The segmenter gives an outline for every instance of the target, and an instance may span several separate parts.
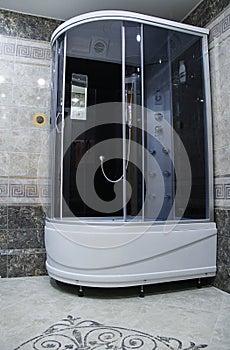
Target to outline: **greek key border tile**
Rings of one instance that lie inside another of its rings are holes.
[[[224,33],[230,29],[230,14],[227,15],[227,16],[218,23],[212,28],[210,29],[210,33],[209,40],[210,42],[214,40],[214,39],[219,37]]]
[[[214,196],[215,200],[220,200],[218,199],[225,200],[230,200],[230,181],[228,184],[228,182],[226,183],[216,183],[214,187]]]
[[[50,61],[51,59],[51,50],[48,48],[39,47],[27,45],[18,44],[1,42],[0,45],[0,55],[9,56],[15,56],[23,58],[33,59],[42,60],[46,60]]]
[[[0,197],[8,197],[9,195],[9,188],[8,183],[6,184],[0,184]]]
[[[229,176],[225,177],[215,178],[214,191],[215,208],[230,208],[230,177]]]
[[[9,183],[11,184],[5,183],[1,183],[0,186],[0,198],[2,197],[17,198],[37,198],[41,197],[44,198],[48,198],[49,196],[49,185],[47,184],[26,184],[18,183],[14,182],[16,183]]]

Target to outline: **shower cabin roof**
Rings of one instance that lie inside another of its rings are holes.
[[[84,23],[101,20],[114,20],[112,19],[118,20],[133,21],[141,23],[153,25],[174,30],[177,30],[193,34],[202,35],[206,34],[207,35],[209,34],[209,30],[205,28],[198,27],[160,18],[127,11],[109,10],[105,10],[103,11],[99,11],[91,12],[81,15],[72,18],[61,24],[54,32],[51,38],[52,45],[56,39],[62,34],[76,25],[84,24]]]

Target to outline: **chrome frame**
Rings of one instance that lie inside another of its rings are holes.
[[[209,217],[210,221],[214,221],[214,209],[213,178],[214,174],[213,173],[213,144],[212,121],[211,95],[210,72],[209,67],[208,44],[208,40],[207,36],[203,36],[202,44],[203,62],[203,72],[204,82],[205,102],[206,124],[206,136],[205,134],[206,140],[205,145],[206,147],[205,152],[207,156],[208,161],[208,165],[206,167],[207,175],[206,182],[206,186],[209,196],[206,200],[206,211],[209,210]]]
[[[60,188],[60,217],[62,220],[63,212],[63,166],[64,146],[64,120],[65,96],[65,87],[66,59],[67,38],[67,37],[66,33],[65,35],[64,40],[64,46],[63,55],[64,53],[63,62],[63,68],[62,87],[62,108],[61,135],[61,156],[60,154],[61,159],[60,163],[61,165],[61,169]]]
[[[125,32],[125,27],[123,23],[122,24],[121,30],[122,38],[122,88],[122,126],[123,144],[123,221],[126,221],[127,215],[127,210],[126,205],[124,205],[125,202],[126,204],[126,154],[127,156],[126,149],[126,112],[125,91],[125,72],[126,56],[125,58],[126,53]]]
[[[182,23],[151,16],[146,15],[133,12],[126,11],[106,10],[101,11],[97,11],[91,12],[74,17],[61,24],[54,32],[51,38],[51,44],[65,31],[70,29],[76,25],[79,25],[84,23],[88,23],[92,21],[103,20],[112,20],[114,19],[119,20],[134,21],[138,23],[153,25],[164,28],[168,29],[172,29],[178,31],[182,31],[186,33],[191,33],[199,35],[208,34],[209,30],[205,28],[197,27],[191,25],[183,24]]]
[[[140,47],[141,67],[141,108],[142,128],[142,173],[145,174],[145,155],[144,148],[143,146],[145,141],[144,138],[145,123],[144,100],[144,37],[143,24],[141,24],[141,38]],[[144,193],[145,183],[143,175],[142,178],[142,221],[145,221],[145,198]]]
[[[56,125],[57,103],[57,90],[58,68],[58,47],[57,42],[56,40],[55,53],[55,61],[52,61],[52,73],[55,72],[55,76],[52,82],[51,91],[51,111],[52,109],[54,116],[55,114],[55,118],[51,119],[52,127],[51,139],[50,150],[52,158],[51,163],[51,194],[50,193],[51,200],[51,204],[50,213],[51,217],[54,217],[54,204],[55,182],[55,158],[56,136],[56,130],[55,125]]]

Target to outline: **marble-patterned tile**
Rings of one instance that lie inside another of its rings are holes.
[[[37,128],[26,129],[20,128],[22,129],[16,129],[12,130],[11,135],[11,151],[14,152],[39,153],[37,154],[44,153],[48,153],[49,151],[49,132],[45,129],[37,127]]]
[[[0,59],[0,84],[5,83],[11,83],[13,82],[14,74],[14,62],[7,60]]]
[[[216,313],[218,312],[221,306],[222,300],[217,290],[213,288],[208,287],[209,291],[209,296],[208,301],[206,298],[207,288],[204,287],[200,289],[189,290],[177,292],[167,293],[162,297],[161,302],[162,304],[170,306],[171,305],[175,307],[184,308],[188,309],[193,310],[193,312],[200,310],[201,311],[210,311]]]
[[[16,37],[20,37],[25,38],[38,40],[49,41],[52,34],[58,25],[62,23],[62,21],[46,18],[29,15],[9,11],[1,9],[0,12],[1,25],[0,26],[0,34],[5,35]]]
[[[47,118],[47,123],[42,127],[43,131],[44,129],[49,130],[50,126],[50,121],[49,123],[50,117],[50,110],[49,108],[45,108],[40,106],[39,108],[37,107],[25,106],[27,107],[20,106],[19,107],[15,107],[10,109],[11,117],[11,126],[12,130],[18,130],[23,129],[27,131],[33,129],[38,129],[38,127],[34,124],[33,120],[33,116],[37,113],[41,113],[45,114]],[[22,122],[23,119],[23,124]]]
[[[218,237],[217,246],[217,264],[220,265],[226,265],[230,266],[230,237],[220,236]]]
[[[9,205],[11,206],[8,206],[8,228],[11,229],[15,229],[28,228],[39,229],[43,229],[44,225],[44,213],[41,206],[16,206],[18,205],[13,206]]]
[[[220,65],[220,83],[220,90],[223,96],[223,92],[227,90],[228,91],[229,91],[229,87],[230,85],[228,77],[229,71],[229,65]],[[226,54],[230,55],[230,49],[228,53],[227,51]]]
[[[225,115],[227,116],[220,115],[219,117],[215,115],[215,119],[213,127],[214,141],[214,149],[222,148],[230,146],[229,145],[229,137],[227,132],[226,134],[226,130],[230,130],[230,114],[229,116]]]
[[[44,230],[42,229],[28,229],[23,228],[19,229],[12,229],[8,230],[8,249],[23,249],[40,248],[44,248]]]
[[[10,84],[3,83],[1,84],[0,85],[0,106],[11,106],[12,102],[12,85]]]
[[[230,64],[230,31],[228,34],[228,37],[224,38],[226,39],[220,43],[218,47],[218,52],[217,59],[219,63],[219,66],[222,67],[229,66]]]
[[[9,176],[14,177],[37,177],[39,171],[39,175],[42,176],[41,171],[42,168],[39,166],[40,162],[40,154],[38,153],[33,153],[20,152],[16,153],[10,153],[10,155]],[[43,175],[46,176],[47,172]]]
[[[205,0],[201,2],[199,6],[195,8],[195,10],[184,19],[184,23],[203,27],[205,26],[217,16],[218,16],[220,12],[224,10],[229,4],[229,0],[214,1],[210,2],[210,0]]]
[[[230,327],[230,316],[229,318],[230,312],[230,308],[229,308],[224,305],[223,306],[223,307],[220,311],[220,315],[219,315],[215,329],[213,333],[212,340],[210,346],[211,349],[229,349],[230,339],[230,335],[229,331]]]
[[[229,210],[225,209],[215,209],[215,219],[217,226],[218,232],[218,236],[225,236],[230,238],[230,208]]]
[[[8,225],[7,219],[8,217],[8,207],[5,205],[0,205],[0,229],[6,229]]]
[[[4,278],[7,277],[7,256],[5,255],[0,255],[0,278]]]
[[[3,152],[9,152],[10,150],[10,137],[11,133],[10,130],[0,129],[0,151]]]
[[[1,130],[4,129],[8,129],[8,131],[11,126],[11,118],[12,114],[11,109],[9,106],[0,106],[0,122]]]
[[[217,273],[214,282],[214,286],[215,286],[220,289],[229,293],[230,293],[230,266],[222,265],[218,265],[217,268]]]
[[[48,153],[49,149],[47,147],[47,151],[46,155],[45,153],[40,154],[38,162],[37,173],[38,178],[47,178],[47,183],[49,178],[50,179],[51,174],[50,171],[51,157]]]
[[[14,255],[8,255],[7,269],[8,271],[8,277],[12,277],[33,276],[37,276],[44,275],[46,274],[45,263],[45,259],[46,257],[44,252],[32,252],[28,251]]]
[[[0,151],[0,165],[1,163],[0,172],[0,176],[8,176],[9,172],[9,158],[10,160],[9,152],[4,152]]]
[[[8,230],[6,229],[0,229],[0,251],[3,250],[7,249],[8,247]]]
[[[30,86],[34,88],[49,88],[50,90],[51,75],[51,71],[50,66],[44,65],[33,64],[19,63],[15,63],[15,71],[13,82],[16,85],[26,85]]]
[[[214,175],[217,176],[228,174],[230,174],[230,147],[223,147],[225,148],[220,148],[215,150],[214,153]]]
[[[46,88],[40,88],[34,87],[32,88],[28,86],[20,86],[20,89],[17,85],[13,85],[13,93],[12,102],[13,106],[17,107],[24,106],[34,107],[41,108],[48,108],[50,105],[50,90]]]
[[[230,62],[230,56],[229,58],[230,50],[229,46],[230,44],[230,32],[228,36],[223,40],[220,42],[216,42],[210,50],[209,53],[210,69],[212,73],[214,72],[218,73],[218,71],[224,67],[229,66]]]

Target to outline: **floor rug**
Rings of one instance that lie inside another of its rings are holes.
[[[189,350],[195,350],[207,348],[207,344],[196,344],[192,341],[190,341],[186,344],[182,341],[176,338],[170,338],[163,336],[155,336],[139,331],[125,328],[106,325],[90,320],[83,320],[79,317],[74,318],[73,316],[70,315],[50,327],[41,334],[23,343],[14,350],[45,350],[43,349],[55,350],[129,350],[133,349],[138,350]]]

